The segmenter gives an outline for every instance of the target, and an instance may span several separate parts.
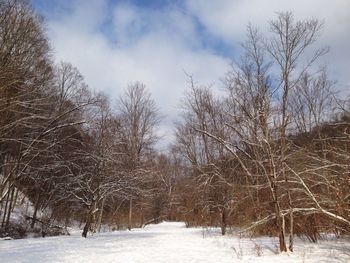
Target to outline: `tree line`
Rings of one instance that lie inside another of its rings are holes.
[[[269,33],[263,34],[251,24],[247,28],[247,39],[242,45],[243,55],[234,63],[223,79],[224,93],[219,96],[212,88],[199,85],[189,75],[190,85],[181,102],[182,117],[175,125],[175,139],[164,154],[154,146],[159,139],[155,130],[161,119],[161,114],[145,85],[140,82],[132,83],[116,102],[111,102],[107,95],[90,89],[77,68],[66,62],[54,63],[42,19],[25,0],[0,0],[0,211],[1,229],[11,229],[11,215],[18,204],[28,199],[33,205],[30,228],[38,226],[38,211],[46,211],[46,220],[67,226],[74,220],[84,224],[82,236],[86,237],[89,231],[99,231],[103,223],[118,228],[139,227],[165,219],[183,221],[189,226],[220,226],[223,236],[230,227],[240,227],[244,232],[254,235],[266,234],[278,236],[280,251],[293,251],[293,236],[305,236],[315,243],[324,233],[331,232],[339,236],[350,232],[350,131],[349,99],[341,99],[336,90],[336,83],[330,79],[327,68],[318,66],[319,59],[328,52],[328,48],[314,48],[324,25],[317,19],[295,21],[292,12],[277,13],[277,18],[269,23]]]
[[[1,227],[6,229],[10,227],[10,218],[21,195],[29,199],[34,207],[31,217],[31,229],[36,226],[38,210],[49,210],[48,220],[69,223],[73,218],[85,224],[83,236],[90,230],[99,230],[102,218],[122,226],[127,224],[129,228],[136,224],[143,225],[145,219],[157,218],[157,199],[163,192],[158,190],[167,187],[157,168],[158,164],[163,162],[161,156],[155,151],[154,146],[158,139],[155,130],[160,118],[159,110],[144,84],[138,82],[132,83],[113,105],[105,94],[92,91],[85,83],[77,68],[66,62],[55,64],[52,60],[52,52],[44,28],[42,20],[25,0],[8,0],[0,2],[0,174]]]
[[[176,142],[173,147],[184,159],[190,169],[186,178],[181,182],[184,200],[182,206],[186,222],[190,225],[219,225],[224,235],[228,226],[239,226],[249,233],[279,236],[279,251],[293,251],[293,239],[295,235],[304,236],[315,243],[325,233],[331,232],[339,236],[350,231],[349,163],[350,159],[350,123],[349,100],[336,90],[336,83],[329,78],[327,68],[318,64],[319,59],[328,52],[328,47],[315,49],[314,45],[320,35],[323,25],[318,19],[296,21],[290,12],[277,13],[277,18],[269,22],[269,33],[263,34],[254,26],[248,24],[246,41],[242,44],[243,54],[226,74],[223,83],[225,94],[218,97],[210,88],[197,85],[190,75],[191,86],[183,101],[183,117],[176,127]]]

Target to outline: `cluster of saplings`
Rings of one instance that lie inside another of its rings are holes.
[[[224,235],[229,227],[240,227],[245,233],[278,236],[280,251],[293,250],[293,236],[305,236],[315,243],[325,233],[331,232],[339,236],[350,232],[350,124],[349,99],[342,100],[337,96],[335,83],[329,79],[326,68],[319,65],[319,58],[329,52],[327,48],[314,49],[315,43],[323,28],[319,20],[294,21],[292,13],[281,13],[270,24],[270,32],[263,36],[254,26],[248,26],[247,39],[242,46],[243,54],[226,74],[223,83],[226,92],[219,97],[210,88],[197,86],[191,77],[191,85],[182,102],[182,120],[176,124],[174,141],[165,155],[154,148],[158,138],[155,129],[160,120],[159,111],[145,86],[139,82],[132,83],[118,100],[111,102],[104,94],[95,92],[88,88],[78,70],[69,63],[54,64],[42,20],[25,0],[5,0],[0,2],[0,210],[1,232],[6,234],[14,227],[17,209],[26,203],[33,207],[25,212],[29,230],[41,227],[44,236],[51,229],[63,228],[75,223],[81,224],[84,238],[91,231],[98,231],[106,225],[116,229],[139,227],[164,220],[185,221],[188,226],[220,226]]]

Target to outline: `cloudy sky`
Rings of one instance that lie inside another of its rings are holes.
[[[189,84],[185,72],[193,75],[196,81],[204,85],[213,85],[217,90],[221,86],[220,79],[229,68],[230,61],[240,56],[240,43],[244,41],[246,26],[249,22],[257,26],[263,31],[267,31],[267,21],[276,17],[277,11],[293,11],[296,19],[317,18],[324,20],[325,24],[324,31],[317,45],[330,45],[331,51],[323,60],[327,65],[333,79],[337,80],[339,89],[344,90],[350,89],[350,0],[182,0],[47,0],[30,0],[37,11],[45,17],[47,30],[57,61],[68,61],[77,66],[84,76],[87,84],[94,89],[103,91],[116,99],[127,85],[135,81],[140,81],[146,84],[165,117],[159,132],[169,136],[173,121],[177,118],[179,101]]]

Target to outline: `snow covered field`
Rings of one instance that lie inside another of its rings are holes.
[[[152,225],[142,229],[134,229],[130,231],[125,231],[96,234],[85,239],[81,238],[80,233],[75,233],[70,236],[14,240],[0,240],[0,262],[26,262],[30,263],[51,262],[140,262],[146,263],[151,262],[177,263],[190,262],[216,262],[220,263],[235,262],[350,262],[350,243],[345,241],[322,241],[317,244],[312,244],[298,240],[295,246],[295,253],[276,255],[276,240],[267,237],[251,240],[247,238],[239,238],[235,236],[221,237],[218,231],[198,228],[185,228],[184,223],[165,222],[157,225]]]

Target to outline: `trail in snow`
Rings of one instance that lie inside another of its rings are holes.
[[[143,229],[134,229],[131,231],[126,231],[98,234],[84,239],[77,235],[35,239],[28,239],[5,241],[1,241],[0,250],[0,262],[29,262],[33,263],[46,262],[153,262],[224,262],[232,262],[233,255],[232,250],[218,247],[214,245],[211,241],[201,238],[201,229],[186,229],[183,223],[161,223],[163,224],[149,226]]]
[[[263,262],[323,262],[346,262],[350,262],[350,245],[346,242],[327,242],[317,245],[312,245],[308,243],[297,243],[295,250],[299,251],[294,254],[276,255],[275,248],[276,240],[267,237],[252,240],[248,239],[240,239],[236,237],[221,237],[218,232],[207,231],[200,228],[185,228],[184,223],[165,222],[157,225],[152,225],[142,229],[135,229],[131,231],[125,231],[97,234],[84,239],[78,235],[44,238],[0,241],[0,262],[26,262],[31,263],[50,262],[82,262],[86,263],[93,262],[129,262],[133,263],[140,262],[146,263],[151,262],[156,263],[160,262],[169,263],[198,262],[202,263],[209,262]]]

